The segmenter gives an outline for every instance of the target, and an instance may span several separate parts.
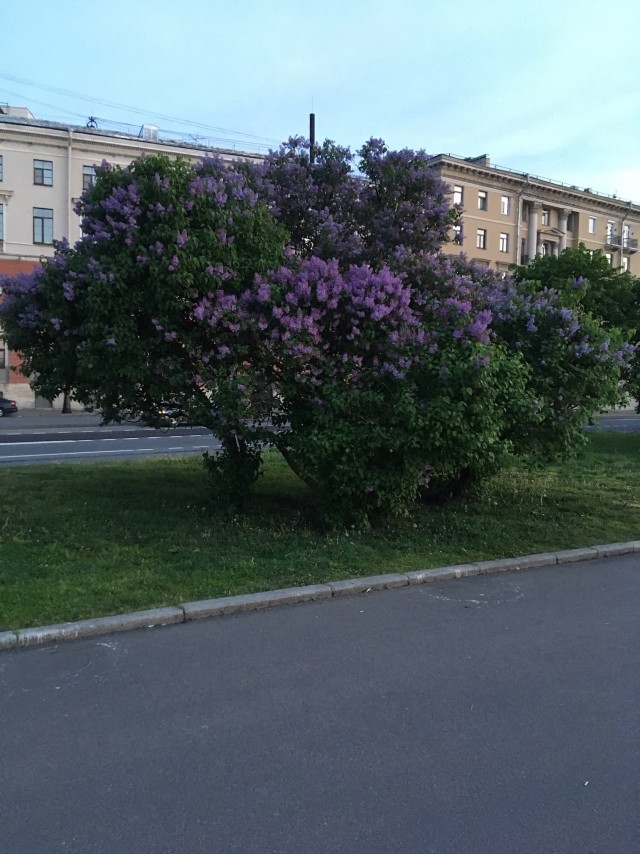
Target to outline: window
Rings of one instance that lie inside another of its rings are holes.
[[[589,217],[588,222],[588,233],[593,234],[597,233],[596,232],[596,218],[594,217]]]
[[[3,181],[3,157],[4,156],[0,155],[0,182]]]
[[[94,186],[96,178],[95,166],[83,165],[83,191],[90,189]]]
[[[511,198],[508,196],[501,196],[501,214],[505,215],[509,215],[511,206]]]
[[[486,229],[478,229],[477,231],[476,244],[477,248],[482,249],[486,249],[486,243],[487,233]]]
[[[615,225],[614,221],[608,221],[606,228],[606,238],[607,242],[612,241],[614,236],[614,231]]]
[[[34,160],[34,184],[39,185],[52,186],[53,182],[53,165],[52,161]]]
[[[622,271],[624,272],[628,272],[629,266],[629,260],[627,257],[623,257],[622,260]]]
[[[463,186],[455,185],[453,189],[453,203],[456,205],[463,205]]]
[[[509,237],[508,233],[500,233],[499,240],[499,245],[500,251],[505,253],[509,251]]]
[[[458,244],[456,245],[461,245],[463,241],[462,225],[457,224],[453,226],[453,243]]]
[[[543,209],[542,212],[542,219],[541,221],[543,226],[548,226],[550,221],[550,214],[548,209]]]
[[[0,241],[4,240],[4,226],[3,221],[4,205],[0,203]]]
[[[609,264],[610,265],[612,265],[612,254],[610,253],[605,253],[605,257]]]
[[[33,208],[33,242],[36,244],[46,244],[51,245],[53,242],[53,209]]]
[[[629,243],[631,236],[631,230],[630,225],[624,225],[622,230],[623,244],[624,248],[629,248]]]
[[[569,213],[567,218],[566,229],[567,232],[572,232],[574,229],[574,218],[573,220],[574,215],[573,213]]]
[[[487,199],[488,195],[486,191],[478,191],[478,210],[482,210],[486,211],[488,206],[487,203]]]

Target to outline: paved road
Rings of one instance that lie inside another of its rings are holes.
[[[219,448],[220,444],[206,428],[176,428],[163,432],[130,424],[101,426],[99,416],[77,413],[67,416],[56,413],[20,415],[0,420],[0,466],[30,463],[63,462],[84,462],[100,459],[121,459],[159,455],[174,455],[198,453]]]
[[[1,850],[11,854],[172,854],[176,852],[406,854],[621,854],[638,851],[640,783],[640,555],[407,588],[23,651],[0,653]]]
[[[83,430],[68,428],[57,431],[45,430],[37,432],[19,433],[9,436],[0,434],[0,466],[7,465],[54,462],[85,462],[95,460],[137,458],[159,455],[166,456],[199,453],[220,448],[220,443],[205,429],[174,429],[164,433],[155,430],[134,428],[124,429],[90,428]]]
[[[633,412],[626,412],[613,415],[598,416],[596,420],[598,425],[587,429],[601,429],[605,431],[626,432],[631,432],[635,433],[640,432],[640,415]]]
[[[69,415],[49,411],[33,412],[27,411],[0,420],[0,466],[54,462],[85,462],[95,460],[137,458],[159,455],[201,454],[205,450],[216,450],[221,446],[205,428],[176,428],[165,434],[151,429],[130,425],[115,425],[101,426],[99,416],[77,411]],[[640,432],[640,416],[631,412],[598,417],[598,427],[588,428],[610,430],[621,432]]]

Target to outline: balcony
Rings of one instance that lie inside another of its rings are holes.
[[[607,234],[605,240],[605,244],[606,248],[614,250],[620,250],[622,247],[625,252],[632,254],[638,252],[638,240],[630,236],[617,234],[612,232]]]

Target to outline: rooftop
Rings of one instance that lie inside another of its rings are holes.
[[[241,154],[265,155],[272,146],[263,143],[230,139],[226,137],[216,137],[187,132],[163,130],[153,124],[143,124],[141,127],[89,117],[85,126],[36,118],[27,107],[18,107],[0,103],[0,124],[68,131],[96,136],[134,140],[144,140],[169,146],[177,146],[204,151],[215,150]]]
[[[450,153],[441,153],[432,157],[433,161],[443,158],[456,161],[463,165],[474,166],[490,170],[496,173],[502,173],[506,175],[521,178],[525,184],[531,181],[551,187],[561,187],[567,190],[592,195],[604,201],[614,202],[618,205],[627,205],[634,208],[639,208],[640,206],[630,200],[621,199],[618,195],[604,193],[594,190],[590,187],[583,188],[558,180],[523,172],[491,163],[489,155],[485,154],[473,157],[466,157]]]

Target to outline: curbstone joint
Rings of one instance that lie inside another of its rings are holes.
[[[591,547],[597,551],[599,557],[606,557],[627,554],[639,549],[633,549],[634,543],[613,543],[611,544],[598,545]]]
[[[561,564],[586,560],[594,559],[598,557],[598,551],[594,548],[586,547],[575,549],[562,551],[557,553],[557,560],[558,564]]]
[[[333,596],[345,595],[359,593],[365,593],[371,590],[387,589],[409,585],[408,574],[400,573],[393,573],[381,575],[340,581],[332,581],[328,582],[328,586],[331,590]]]
[[[161,608],[75,622],[18,630],[17,635],[17,647],[27,647],[50,642],[95,636],[138,628],[148,628],[154,626],[180,623],[185,621],[184,611],[178,607]]]
[[[225,614],[230,614],[267,608],[278,605],[317,600],[331,597],[332,591],[328,585],[309,585],[301,587],[234,596],[181,604],[186,621],[190,621]]]
[[[557,564],[557,555],[552,553],[541,553],[539,554],[527,555],[510,558],[501,559],[486,561],[480,561],[476,563],[480,570],[480,574],[488,574],[498,572],[518,570],[553,565]]]
[[[476,564],[463,564],[446,567],[438,567],[430,569],[407,572],[406,574],[411,585],[421,584],[471,576],[478,575],[480,572]]]
[[[487,574],[576,562],[611,556],[640,553],[640,540],[623,543],[606,544],[551,553],[543,553],[400,573],[392,573],[265,592],[198,601],[172,606],[54,625],[0,632],[0,651],[124,631],[163,625],[176,624],[218,615],[258,610],[280,605],[331,598],[338,596]]]

